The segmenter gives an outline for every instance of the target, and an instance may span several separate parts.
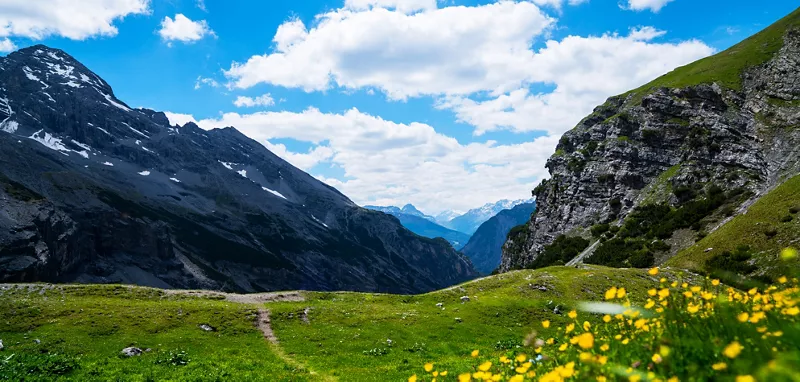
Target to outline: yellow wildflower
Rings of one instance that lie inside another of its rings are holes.
[[[500,362],[503,363],[510,363],[510,360],[505,356],[501,356],[499,359]]]
[[[563,351],[562,352],[566,350],[568,346],[568,345],[569,344],[565,343],[563,344],[559,347],[559,351]]]
[[[488,361],[486,361],[478,367],[480,371],[484,371],[484,372],[488,371],[491,367],[492,366],[492,362]]]
[[[471,352],[471,356],[474,358],[478,356],[479,354],[479,350],[474,350]]]
[[[727,364],[723,362],[719,362],[712,365],[712,369],[718,371],[724,370],[727,369]]]
[[[611,287],[611,288],[607,290],[605,294],[605,298],[606,300],[610,300],[615,298],[618,292],[617,288],[615,287]]]
[[[688,312],[693,314],[698,312],[700,307],[699,305],[695,305],[690,303],[690,304],[687,305],[687,310]]]
[[[717,279],[713,279],[711,282],[712,285],[714,286],[718,286],[720,283],[721,282]]]
[[[749,314],[747,312],[743,312],[738,315],[737,318],[740,322],[747,322],[749,318]]]
[[[586,331],[589,331],[591,327],[591,325],[588,321],[584,321],[583,325],[583,329]]]
[[[664,345],[660,346],[659,353],[661,356],[666,357],[670,354],[671,350],[668,346],[662,346]]]
[[[626,289],[624,288],[619,288],[617,292],[616,298],[624,298],[626,295]]]
[[[471,374],[469,373],[462,373],[464,374],[460,374],[458,377],[459,382],[470,382],[471,380]]]
[[[433,364],[431,363],[427,363],[424,365],[424,369],[426,372],[430,372],[433,368]]]
[[[701,291],[702,289],[701,287],[697,286],[692,286],[690,289],[692,292],[697,293]]]
[[[592,358],[592,354],[587,352],[581,352],[579,355],[579,360],[582,362],[589,362]]]
[[[600,350],[604,352],[609,350],[610,346],[607,344],[603,344],[600,348]]]
[[[658,274],[659,273],[659,269],[656,267],[652,268],[648,271],[649,274],[654,276]]]
[[[569,333],[573,331],[575,326],[573,323],[571,323],[567,325],[565,329],[565,333]]]
[[[522,375],[515,375],[509,379],[509,382],[523,382],[524,380],[524,376]]]
[[[605,316],[604,314],[603,321],[607,323],[611,321],[612,319],[612,317],[610,315],[606,314]]]
[[[654,354],[651,358],[652,361],[657,364],[660,364],[663,360],[662,356],[659,354]]]
[[[693,297],[693,293],[690,291],[686,291],[682,294],[687,298],[689,298]]]
[[[735,380],[737,382],[754,382],[756,381],[755,378],[750,375],[745,375],[741,376],[737,376]]]
[[[412,375],[412,376],[408,378],[408,382],[415,382],[417,381],[417,377],[416,375]]]
[[[797,257],[798,253],[796,249],[792,248],[785,248],[781,253],[781,258],[785,261],[791,260]]]
[[[637,374],[632,374],[634,375],[630,375],[628,379],[629,381],[630,382],[637,382],[641,381],[641,376]]]
[[[666,381],[669,382],[680,382],[679,378],[678,378],[674,376],[670,378]]]
[[[596,381],[599,382],[607,382],[607,378],[604,376],[598,376],[597,378],[596,376]]]
[[[435,371],[431,374],[435,377],[439,376],[439,372],[437,371]]]
[[[796,316],[796,315],[800,314],[800,308],[799,308],[796,306],[794,306],[794,307],[786,309],[784,312],[784,314],[792,316]]]
[[[665,288],[662,289],[658,291],[658,296],[663,299],[669,296],[670,294],[670,293],[669,289]]]
[[[646,309],[650,309],[655,305],[655,301],[648,299],[648,300],[644,307]]]
[[[726,347],[723,351],[723,353],[726,357],[731,358],[735,358],[740,354],[743,349],[743,347],[738,341],[734,341]]]
[[[708,301],[709,300],[713,299],[714,296],[713,293],[707,292],[702,292],[701,296],[703,299]]]
[[[782,284],[784,284],[788,281],[786,276],[781,276],[777,281]]]
[[[446,376],[448,373],[449,372],[445,370],[445,371],[440,372],[439,375],[442,376]]]
[[[543,328],[549,328],[550,326],[550,321],[548,320],[544,320],[546,321],[542,321],[542,323],[541,323]]]
[[[658,292],[656,289],[651,289],[647,291],[648,295],[652,296],[656,296]]]
[[[574,319],[577,317],[577,312],[574,310],[573,310],[569,312],[568,315],[569,318]]]
[[[586,349],[590,349],[593,347],[594,343],[594,337],[592,333],[582,333],[578,338],[578,344],[581,348]]]
[[[524,354],[520,354],[516,356],[516,361],[520,363],[521,363],[527,360],[527,356]]]
[[[546,344],[550,345],[554,344],[555,340],[552,337],[547,340],[546,339]]]

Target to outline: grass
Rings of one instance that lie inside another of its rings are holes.
[[[762,381],[796,381],[800,376],[797,366],[800,361],[800,290],[797,279],[782,278],[777,285],[762,289],[754,288],[745,292],[724,286],[717,280],[702,280],[695,282],[662,278],[658,287],[646,291],[646,303],[640,305],[630,299],[633,294],[622,286],[613,286],[604,293],[604,303],[586,303],[569,312],[567,322],[541,321],[527,338],[525,347],[508,350],[499,356],[477,345],[470,356],[474,359],[471,367],[461,368],[433,361],[417,368],[409,382],[442,380],[441,374],[456,375],[459,381],[483,380],[526,381],[556,381],[575,380],[604,382],[612,380],[631,381],[700,381],[711,380],[745,382]],[[654,276],[660,273],[657,268],[648,272]]]
[[[748,246],[752,252],[756,253],[754,262],[757,267],[756,273],[766,275],[774,278],[784,274],[788,267],[795,269],[800,266],[800,260],[787,264],[779,260],[779,254],[784,247],[798,246],[797,240],[800,235],[800,219],[785,221],[787,216],[796,215],[800,204],[800,175],[791,178],[762,197],[749,208],[746,214],[739,215],[692,246],[678,253],[679,254],[667,263],[672,266],[699,271],[709,270],[706,264],[712,257],[725,251],[735,252],[738,246]],[[705,252],[710,247],[711,251]],[[775,230],[774,234],[769,230]]]
[[[678,163],[663,172],[641,192],[642,205],[662,203],[668,200],[669,196],[673,193],[671,179],[680,171],[682,164]]]
[[[642,293],[657,282],[641,270],[613,270],[601,267],[583,269],[553,267],[536,270],[522,270],[486,278],[451,289],[415,296],[350,293],[309,293],[305,302],[269,303],[273,316],[273,326],[286,352],[306,363],[312,369],[344,380],[369,381],[404,380],[424,363],[434,359],[450,368],[467,368],[472,362],[466,357],[476,345],[492,354],[503,354],[506,348],[520,346],[534,324],[544,319],[560,322],[567,320],[566,311],[580,300],[595,300],[601,297],[604,290],[613,283],[625,283]],[[300,318],[308,307],[309,324]],[[560,306],[563,315],[552,314],[556,306]],[[462,304],[461,296],[469,296],[471,301]]]
[[[265,341],[259,329],[254,326],[254,307],[211,299],[170,297],[155,289],[114,286],[93,286],[44,289],[38,285],[27,288],[4,289],[0,295],[0,337],[5,347],[0,354],[0,380],[50,381],[58,378],[77,381],[151,381],[155,380],[234,381],[263,380],[269,378],[288,380],[309,380],[308,373],[289,364],[275,353]],[[120,351],[129,346],[152,350],[136,357],[126,358],[120,356]],[[198,328],[202,324],[212,325],[217,331],[208,332]]]
[[[722,52],[676,69],[660,77],[653,81],[625,94],[634,96],[628,102],[635,104],[640,103],[642,98],[657,88],[680,88],[708,83],[717,83],[721,86],[736,90],[741,90],[742,84],[742,74],[746,69],[763,64],[772,58],[780,49],[783,45],[783,36],[787,30],[800,25],[800,9],[795,11],[758,33]]]

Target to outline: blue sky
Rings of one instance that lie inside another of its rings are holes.
[[[292,163],[343,191],[359,204],[412,204],[431,214],[445,209],[464,210],[498,200],[528,198],[531,190],[547,174],[543,164],[560,136],[607,97],[626,91],[677,67],[728,47],[793,11],[797,2],[781,0],[753,3],[748,1],[632,0],[522,0],[518,1],[460,0],[306,0],[302,1],[92,0],[77,6],[71,0],[52,0],[6,5],[0,0],[0,50],[42,43],[65,50],[111,83],[117,96],[130,105],[168,111],[174,121],[195,120],[204,128],[233,125]]]

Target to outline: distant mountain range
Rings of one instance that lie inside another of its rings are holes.
[[[502,248],[511,229],[526,223],[530,219],[532,214],[536,207],[536,202],[518,204],[510,209],[503,210],[482,224],[472,236],[469,241],[461,250],[473,263],[476,269],[483,274],[489,274],[500,265],[502,253]]]
[[[445,221],[436,221],[441,225],[448,228],[471,235],[485,222],[503,210],[510,209],[521,204],[533,202],[533,199],[522,199],[518,200],[503,200],[493,203],[488,203],[481,207],[469,210],[468,212]]]
[[[397,217],[400,222],[404,227],[421,236],[432,238],[440,237],[446,239],[455,249],[459,249],[465,245],[470,238],[470,235],[444,227],[436,223],[434,217],[426,215],[410,204],[408,204],[402,208],[392,206],[385,207],[375,206],[364,206],[364,208],[382,212]]]
[[[495,203],[489,203],[479,208],[473,209],[464,214],[460,214],[451,210],[447,210],[435,216],[427,215],[411,204],[407,204],[401,208],[394,206],[378,206],[368,205],[363,208],[384,212],[397,217],[406,228],[419,235],[430,238],[440,237],[449,241],[454,248],[459,249],[466,245],[473,233],[484,223],[502,211],[510,209],[521,204],[532,203],[532,200],[502,200]]]

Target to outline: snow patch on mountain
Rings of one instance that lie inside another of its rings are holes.
[[[142,171],[137,174],[144,176],[148,176],[152,173],[150,171],[144,170],[146,171]]]
[[[286,200],[288,200],[284,195],[277,191],[262,186],[262,189],[275,195]]]

